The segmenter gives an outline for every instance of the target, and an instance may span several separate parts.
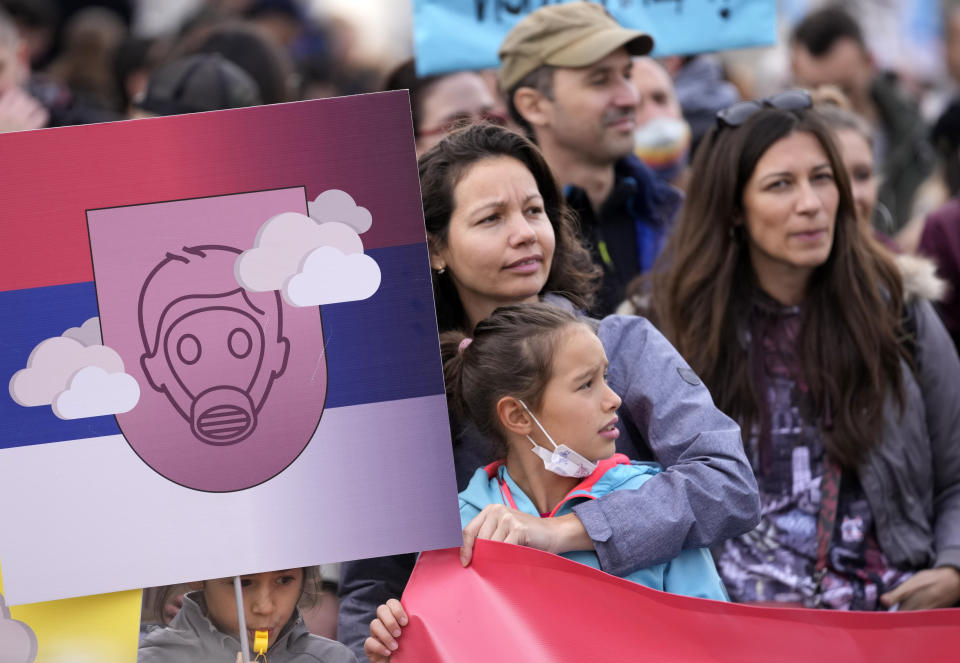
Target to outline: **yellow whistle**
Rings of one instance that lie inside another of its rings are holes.
[[[255,635],[253,648],[255,653],[258,655],[265,655],[268,648],[268,639],[269,633],[266,631],[257,630],[254,635]]]

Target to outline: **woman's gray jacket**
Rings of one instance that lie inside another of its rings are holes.
[[[905,403],[902,411],[891,396],[887,398],[880,442],[859,467],[859,477],[875,518],[878,541],[888,561],[901,568],[922,569],[937,566],[952,566],[960,569],[960,363],[955,346],[929,301],[916,299],[908,304],[915,340],[912,344],[917,371],[916,377],[903,361]]]

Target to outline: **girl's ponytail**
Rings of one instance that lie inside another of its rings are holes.
[[[464,332],[457,330],[441,333],[440,338],[440,345],[446,394],[449,408],[454,417],[461,419],[471,418],[464,399],[463,390],[463,378],[464,366],[463,353],[459,348],[468,338]]]

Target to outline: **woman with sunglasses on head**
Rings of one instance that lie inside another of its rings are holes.
[[[747,453],[759,481],[761,500],[761,526],[714,548],[720,572],[733,601],[852,609],[918,609],[953,606],[960,595],[960,359],[929,302],[910,297],[892,260],[858,220],[848,178],[831,132],[815,112],[805,91],[792,91],[763,101],[741,103],[719,113],[693,164],[692,188],[653,280],[653,312],[659,326],[701,376],[722,410],[741,423]]]
[[[754,476],[744,455],[738,427],[716,408],[708,392],[676,351],[650,323],[643,318],[613,316],[599,322],[597,334],[610,361],[607,380],[624,401],[618,412],[616,451],[636,460],[656,460],[666,468],[638,489],[618,491],[574,506],[571,512],[550,519],[504,509],[493,518],[466,523],[462,562],[469,565],[474,537],[513,541],[551,552],[594,551],[602,571],[622,576],[676,557],[684,549],[706,547],[755,526],[758,506]],[[419,169],[439,331],[459,330],[471,337],[475,326],[499,307],[544,301],[571,311],[587,310],[596,291],[598,271],[580,241],[560,189],[538,148],[517,133],[492,125],[474,125],[451,134],[420,158]],[[341,566],[341,604],[339,637],[360,653],[378,605],[400,595],[415,560],[410,556],[352,562]],[[464,421],[452,421],[454,461],[460,491],[475,472],[497,458],[494,443]]]

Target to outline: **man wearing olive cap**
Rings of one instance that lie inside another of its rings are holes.
[[[623,299],[625,286],[635,276],[648,270],[662,247],[667,228],[680,203],[680,193],[659,181],[633,154],[638,93],[631,80],[632,56],[649,54],[654,40],[646,33],[621,27],[599,3],[572,2],[542,7],[522,19],[505,38],[499,50],[501,64],[499,79],[512,116],[540,146],[543,154],[566,191],[569,204],[580,216],[582,230],[596,261],[604,270],[603,283],[594,314],[610,314]]]

